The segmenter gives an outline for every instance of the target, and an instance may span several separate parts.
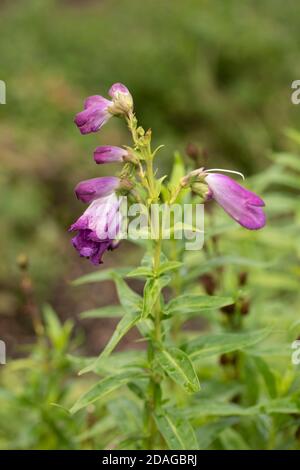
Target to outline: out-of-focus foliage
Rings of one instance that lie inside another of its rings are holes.
[[[74,114],[80,110],[85,95],[100,92],[117,80],[124,82],[134,91],[136,108],[145,126],[152,124],[158,141],[167,144],[163,151],[164,171],[168,171],[173,148],[184,148],[189,141],[196,141],[209,152],[208,166],[224,165],[249,172],[257,171],[257,167],[265,166],[264,154],[269,149],[278,150],[287,145],[282,130],[286,125],[298,127],[300,111],[290,102],[291,82],[299,76],[298,54],[300,6],[296,1],[259,0],[255,1],[177,0],[167,1],[113,0],[91,1],[69,0],[1,1],[0,78],[7,82],[7,104],[0,107],[1,195],[0,273],[4,294],[0,304],[1,311],[12,313],[16,301],[8,291],[16,284],[15,255],[24,250],[30,257],[34,277],[40,293],[51,299],[55,276],[66,273],[67,279],[75,256],[67,263],[61,256],[68,248],[68,239],[64,232],[78,208],[73,201],[72,190],[79,179],[98,172],[89,165],[91,144],[99,144],[99,136],[80,137],[72,122]],[[100,139],[102,144],[124,142],[122,125],[117,122],[104,130]]]
[[[100,93],[113,82],[121,81],[134,91],[136,109],[145,126],[154,122],[156,141],[168,144],[162,151],[163,171],[168,172],[174,147],[182,150],[191,140],[206,149],[200,156],[200,164],[209,156],[208,167],[223,165],[257,174],[251,181],[253,189],[264,193],[269,221],[263,232],[251,233],[238,227],[219,210],[206,215],[207,235],[204,251],[184,257],[185,267],[172,286],[173,290],[235,297],[235,308],[188,314],[169,325],[176,341],[193,358],[203,391],[190,398],[174,384],[163,392],[173,396],[170,411],[178,410],[176,421],[190,420],[199,448],[299,448],[300,411],[299,404],[299,367],[291,363],[291,344],[299,335],[299,220],[299,133],[289,130],[292,140],[287,139],[284,128],[299,128],[299,109],[290,102],[290,83],[300,75],[298,55],[300,6],[296,1],[259,0],[255,1],[179,0],[121,0],[86,1],[20,0],[1,3],[0,78],[7,82],[7,104],[0,107],[0,146],[1,150],[0,197],[1,226],[0,235],[0,315],[19,315],[23,300],[18,286],[19,278],[15,261],[19,252],[28,254],[38,299],[54,300],[68,316],[74,313],[60,292],[72,289],[64,281],[92,268],[78,261],[70,246],[66,229],[81,209],[72,199],[73,186],[81,179],[98,174],[90,164],[92,145],[124,142],[122,125],[115,121],[98,136],[80,137],[72,122],[86,95]],[[128,374],[128,365],[138,358],[137,369],[143,366],[143,352],[113,353],[96,373],[105,379],[113,368],[117,377],[106,385],[110,394],[70,417],[67,410],[91,384],[92,378],[75,378],[74,372],[89,364],[91,359],[75,358],[68,325],[61,326],[48,310],[46,332],[24,357],[1,367],[0,388],[0,448],[139,448],[143,434],[142,408],[143,382],[137,384],[134,375]],[[238,333],[242,335],[239,346],[217,336],[214,344],[207,344],[211,335]],[[162,447],[172,440],[164,418],[158,417]],[[246,335],[271,327],[270,334],[252,346]],[[90,291],[86,287],[76,309],[95,308],[99,305],[85,303]],[[111,256],[121,262],[124,252],[129,257],[127,246]],[[101,311],[96,316],[113,316],[111,310]],[[166,248],[170,260],[174,254]],[[105,291],[100,291],[101,305]]]

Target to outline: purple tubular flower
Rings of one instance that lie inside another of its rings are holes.
[[[237,182],[225,175],[216,173],[211,173],[204,177],[209,187],[209,192],[207,199],[214,198],[221,207],[237,222],[244,227],[250,230],[256,230],[262,228],[266,222],[266,218],[262,208],[265,204],[263,200],[254,193],[240,186]]]
[[[94,159],[97,164],[101,164],[113,162],[122,162],[124,157],[128,155],[128,152],[124,149],[119,147],[113,146],[100,146],[95,149],[94,154]]]
[[[119,198],[113,193],[109,195],[95,199],[79,219],[70,227],[69,231],[78,231],[77,235],[72,239],[72,243],[81,256],[90,259],[92,263],[96,265],[102,263],[102,256],[106,250],[112,250],[117,247],[119,242],[116,239],[119,233],[121,225],[120,206],[123,198]]]
[[[89,203],[99,198],[107,196],[111,194],[119,187],[120,183],[120,179],[117,177],[110,176],[112,177],[102,177],[94,178],[80,182],[75,188],[75,193],[78,199],[85,203]]]
[[[98,95],[94,95],[87,98],[84,105],[84,111],[78,113],[75,117],[74,121],[80,130],[81,134],[86,134],[98,131],[109,119],[113,115],[109,112],[109,108],[113,105],[113,102],[104,98],[104,97]]]

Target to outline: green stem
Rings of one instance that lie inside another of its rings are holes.
[[[161,325],[161,310],[160,299],[158,299],[153,309],[153,316],[154,326],[152,334],[149,338],[148,343],[148,361],[150,369],[150,375],[148,395],[145,405],[145,432],[147,436],[146,448],[150,450],[154,448],[157,434],[156,425],[153,416],[154,413],[160,405],[161,397],[160,378],[155,371],[154,366],[154,357],[156,345],[161,343],[162,338]],[[136,116],[132,112],[127,115],[127,121],[128,127],[131,132],[135,150],[137,150],[142,155],[142,159],[145,163],[145,171],[142,167],[142,162],[140,162],[140,175],[146,184],[144,184],[148,193],[148,197],[149,211],[152,202],[158,202],[159,197],[156,190],[156,184],[153,166],[153,155],[151,149],[149,134],[147,137],[143,132],[139,133]],[[154,240],[153,249],[153,276],[156,277],[159,271],[161,255],[161,231],[160,229],[158,239]]]

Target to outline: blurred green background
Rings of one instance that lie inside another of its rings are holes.
[[[1,227],[0,234],[0,337],[7,342],[9,355],[19,354],[21,344],[30,340],[33,333],[26,315],[26,303],[50,302],[64,319],[96,304],[112,302],[115,295],[113,287],[89,289],[88,299],[85,290],[69,288],[69,281],[94,269],[88,262],[79,258],[71,246],[67,228],[84,208],[74,197],[73,188],[79,180],[114,171],[114,167],[102,169],[93,165],[92,152],[97,145],[128,143],[124,123],[113,120],[97,135],[81,136],[73,123],[74,114],[81,110],[84,97],[94,94],[105,94],[111,84],[118,81],[125,83],[132,92],[138,117],[145,127],[152,126],[155,144],[166,144],[161,154],[162,172],[169,173],[173,151],[178,148],[182,153],[191,142],[199,147],[208,166],[233,168],[250,175],[267,167],[269,154],[274,151],[293,150],[285,134],[287,128],[299,128],[300,108],[291,103],[291,82],[300,78],[299,44],[300,36],[300,4],[292,0],[184,0],[97,0],[13,0],[1,0],[0,5],[0,79],[7,83],[7,105],[0,105],[0,147],[1,151],[0,194]],[[88,333],[91,352],[96,353],[111,329],[107,322],[100,322]],[[137,252],[124,244],[106,260],[106,264],[133,263]],[[20,253],[28,257],[33,286],[28,288],[17,263]]]

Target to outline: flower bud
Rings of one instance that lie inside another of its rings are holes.
[[[203,182],[195,182],[191,184],[191,188],[193,192],[202,197],[203,200],[206,200],[209,193],[209,190],[208,185]]]
[[[110,88],[109,93],[109,97],[110,95],[114,104],[109,108],[109,112],[114,115],[127,114],[133,109],[133,100],[132,96],[126,86],[120,83],[116,83]]]

